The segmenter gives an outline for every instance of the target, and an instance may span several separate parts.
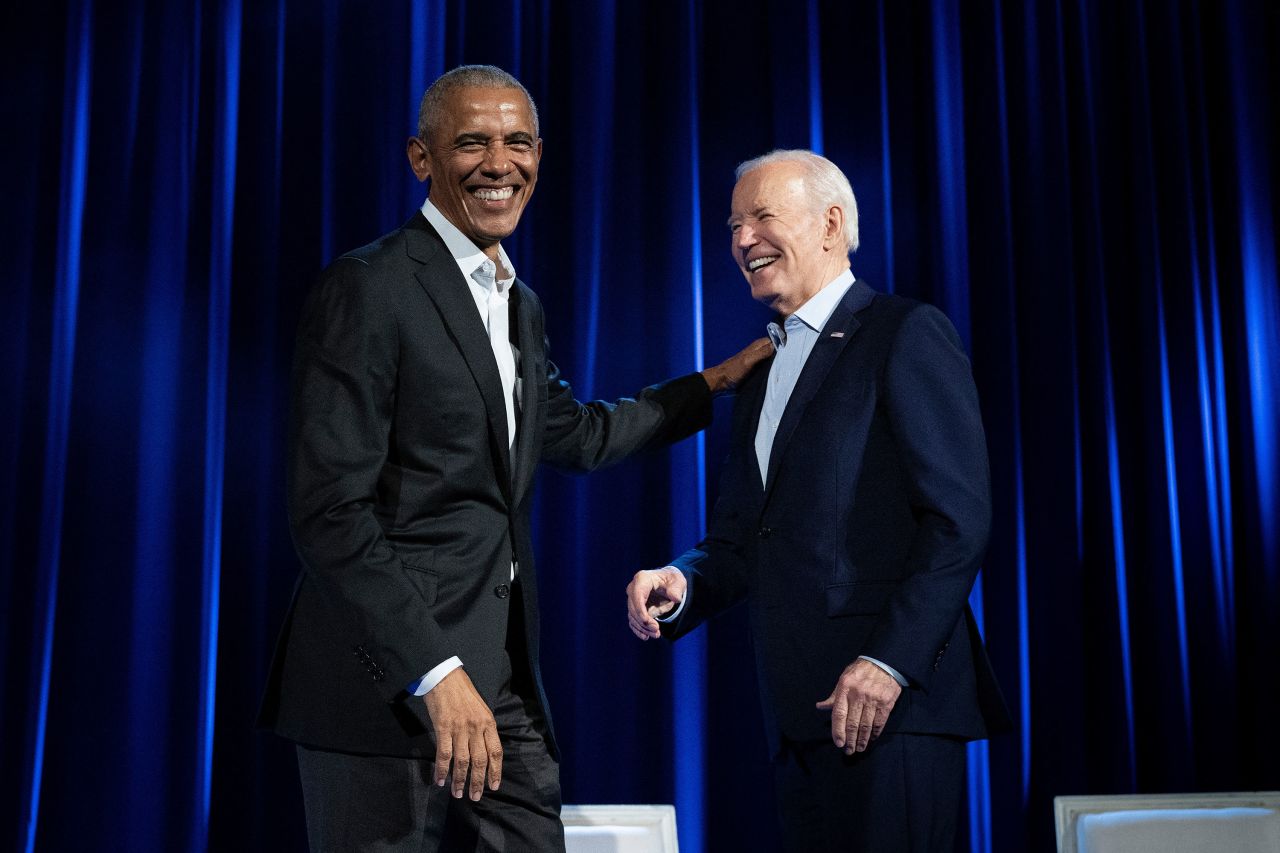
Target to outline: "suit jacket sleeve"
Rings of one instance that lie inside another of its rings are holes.
[[[686,600],[677,618],[670,623],[661,623],[662,636],[674,640],[692,631],[709,618],[741,602],[750,592],[752,563],[748,550],[754,544],[756,516],[746,504],[745,497],[759,490],[758,471],[753,444],[743,439],[749,432],[750,413],[745,392],[735,402],[732,446],[722,469],[718,497],[712,512],[706,536],[698,545],[673,560],[671,564],[685,575],[687,582]],[[762,382],[769,372],[762,364],[747,381]]]
[[[962,614],[987,545],[991,516],[988,460],[978,401],[968,362],[955,329],[939,310],[922,304],[908,314],[893,341],[883,376],[883,399],[904,468],[916,527],[901,585],[889,599],[865,647],[856,651],[890,664],[915,684],[927,690],[937,655],[944,647]]]
[[[386,673],[378,685],[389,700],[426,670],[456,653],[385,537],[375,512],[379,476],[387,458],[396,391],[399,332],[394,309],[378,277],[360,259],[341,258],[327,269],[308,298],[299,327],[293,373],[287,497],[291,531],[308,579],[320,585],[349,614],[368,654]]]
[[[708,619],[744,600],[750,589],[747,559],[745,553],[746,532],[741,529],[738,516],[725,504],[732,504],[734,500],[723,492],[717,502],[706,538],[695,547],[676,558],[671,564],[683,573],[687,582],[686,599],[678,617],[669,623],[659,623],[664,638],[675,640],[691,632]]]
[[[570,385],[564,380],[555,364],[547,360],[547,417],[542,450],[542,460],[566,470],[585,472],[616,463],[639,450],[677,441],[705,428],[711,421],[711,392],[702,375],[695,373],[646,388],[634,399],[624,398],[612,403],[600,401],[581,403],[575,399]]]

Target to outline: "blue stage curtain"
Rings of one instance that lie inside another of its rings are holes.
[[[735,163],[775,147],[813,147],[844,167],[858,194],[864,240],[853,269],[877,288],[926,299],[947,311],[970,349],[988,430],[997,508],[991,547],[973,599],[1018,726],[1014,734],[971,747],[965,850],[1052,850],[1051,797],[1060,794],[1280,788],[1280,678],[1280,292],[1275,205],[1280,197],[1280,12],[1274,2],[993,0],[914,2],[407,0],[384,3],[66,1],[0,12],[4,108],[1,247],[10,271],[0,292],[0,759],[2,844],[21,851],[302,849],[305,834],[292,748],[250,728],[270,653],[298,569],[282,512],[283,448],[291,338],[303,294],[324,263],[402,223],[423,200],[403,158],[422,89],[441,71],[463,62],[494,62],[518,75],[539,101],[545,149],[538,192],[508,248],[522,276],[545,300],[554,356],[581,394],[611,397],[722,358],[759,334],[765,321],[728,257],[726,214]],[[730,402],[707,435],[585,479],[544,474],[535,509],[544,613],[544,668],[563,748],[568,802],[676,802],[684,851],[772,850],[778,843],[745,615],[733,612],[676,646],[636,643],[625,629],[621,590],[635,569],[659,565],[699,537],[724,453]]]

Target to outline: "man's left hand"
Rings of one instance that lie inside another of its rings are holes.
[[[870,661],[858,659],[845,668],[830,696],[815,706],[832,712],[831,731],[833,742],[848,755],[865,750],[871,741],[882,733],[889,715],[903,689],[892,676]]]

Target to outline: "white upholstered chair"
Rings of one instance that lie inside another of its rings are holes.
[[[1217,853],[1280,853],[1280,791],[1194,794],[1093,796],[1061,796],[1054,799],[1058,849],[1060,853]]]
[[[565,828],[567,853],[678,853],[674,805],[564,805],[561,814]]]

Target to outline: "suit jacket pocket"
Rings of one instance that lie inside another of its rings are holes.
[[[828,617],[878,614],[883,610],[886,603],[899,586],[899,581],[859,581],[830,584],[826,586],[826,608]]]
[[[408,563],[402,561],[402,566],[408,579],[428,606],[434,605],[437,598],[439,577],[437,572],[433,569]]]

